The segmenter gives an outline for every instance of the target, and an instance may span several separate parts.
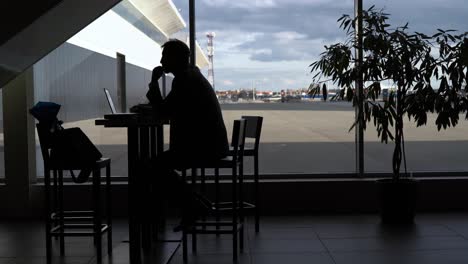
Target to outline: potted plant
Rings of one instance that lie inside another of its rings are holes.
[[[408,24],[398,27],[393,27],[387,23],[389,15],[380,10],[376,10],[373,6],[362,12],[363,29],[362,34],[362,42],[363,58],[360,66],[353,51],[357,46],[355,35],[356,18],[345,15],[338,19],[340,26],[347,34],[345,42],[326,46],[319,59],[310,65],[314,84],[320,84],[331,81],[342,89],[341,97],[352,98],[354,106],[358,103],[354,91],[354,84],[358,79],[360,70],[364,83],[363,108],[362,115],[358,115],[350,131],[361,121],[365,130],[366,124],[373,122],[381,142],[386,143],[390,140],[394,142],[394,148],[392,162],[393,178],[379,181],[382,186],[381,214],[383,222],[413,222],[416,183],[407,176],[404,142],[404,119],[408,118],[418,126],[426,125],[428,113],[435,113],[437,117],[435,122],[438,129],[454,126],[458,123],[460,113],[465,113],[468,107],[468,100],[465,94],[465,90],[468,77],[467,71],[468,61],[468,45],[467,32],[458,34],[453,30],[439,30],[431,36],[420,33],[409,33]],[[384,101],[379,100],[382,84],[389,84],[392,88],[388,95],[388,99]],[[404,166],[404,174],[400,169],[403,160]]]

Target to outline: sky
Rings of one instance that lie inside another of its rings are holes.
[[[250,89],[278,91],[282,89],[295,89],[308,87],[312,80],[309,65],[318,58],[319,54],[324,51],[324,46],[343,41],[346,35],[340,28],[336,20],[344,14],[354,15],[354,0],[196,0],[196,24],[197,40],[204,49],[207,43],[206,32],[215,32],[214,45],[214,74],[216,90]],[[364,0],[364,10],[374,4],[378,9],[385,8],[385,12],[390,14],[390,25],[400,26],[408,22],[410,30],[430,34],[435,33],[437,28],[458,30],[462,32],[468,31],[468,0]],[[172,0],[184,19],[188,23],[188,0]],[[208,71],[206,67],[203,71],[206,77]],[[331,83],[327,87],[334,87]]]

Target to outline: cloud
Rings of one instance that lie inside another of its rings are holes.
[[[301,34],[297,32],[287,31],[289,32],[279,32],[270,34],[256,35],[254,39],[235,46],[236,49],[242,52],[250,55],[249,59],[256,61],[261,61],[265,62],[270,61],[276,61],[280,62],[289,61],[304,61],[306,60],[311,61],[317,57],[323,50],[323,45],[331,43],[330,40],[320,39],[309,39],[305,34]],[[331,42],[337,42],[343,39],[335,39]]]
[[[267,67],[263,68],[258,66],[250,68],[228,67],[220,69],[215,69],[215,84],[216,90],[220,90],[237,89],[241,88],[246,89],[250,89],[254,86],[260,91],[270,90],[274,91],[278,91],[282,89],[299,88],[308,87],[312,79],[306,74],[307,70],[307,65],[290,65],[289,69],[277,69],[274,67]],[[234,85],[230,86],[223,83],[223,80],[233,80]],[[286,79],[290,80],[294,80],[294,83],[290,82],[285,82]]]
[[[284,32],[273,33],[273,37],[277,39],[280,43],[286,43],[290,41],[293,41],[302,39],[306,39],[307,35],[292,31],[282,31]]]
[[[233,86],[234,84],[234,82],[230,80],[224,80],[222,81],[223,85],[228,86]]]
[[[214,63],[217,88],[232,88],[251,87],[254,80],[269,79],[258,83],[260,87],[274,90],[292,88],[281,79],[296,80],[291,86],[307,87],[311,79],[308,66],[324,51],[323,46],[343,41],[346,35],[339,27],[337,20],[343,14],[354,15],[354,0],[266,0],[262,1],[248,0],[197,0],[197,38],[202,46],[206,47],[205,31],[217,32],[214,40],[215,52]],[[468,12],[468,6],[465,0],[364,0],[364,9],[374,5],[378,8],[385,7],[385,12],[390,14],[390,24],[397,26],[409,22],[410,31],[419,31],[430,35],[438,28],[452,28],[464,31],[468,30],[468,21],[465,17]],[[182,16],[188,22],[188,0],[173,0],[176,6],[181,9]],[[221,81],[230,80],[235,84],[231,87]]]
[[[272,54],[272,50],[270,49],[257,49],[259,50],[254,50],[253,53],[255,57],[255,55],[262,56],[271,56]]]
[[[296,84],[296,80],[292,79],[282,79],[280,80],[284,83],[283,84],[290,86],[288,85],[292,85]]]
[[[250,57],[251,60],[261,61],[265,62],[272,61],[279,61],[277,62],[286,61],[299,60],[303,59],[308,55],[304,53],[302,53],[293,49],[285,49],[281,50],[274,50],[277,52],[273,53],[270,49],[269,52],[259,52],[255,51]]]
[[[278,7],[286,5],[294,5],[317,6],[325,5],[332,6],[341,6],[352,7],[354,3],[354,0],[342,0],[338,1],[334,0],[238,0],[234,1],[230,0],[204,0],[202,1],[205,5],[214,7],[235,8],[251,9],[254,8],[267,8]]]
[[[267,8],[260,10],[256,9],[224,8],[213,6],[201,5],[197,10],[197,28],[199,31],[198,36],[207,31],[226,31],[241,30],[245,32],[261,32],[266,33],[289,32],[299,32],[310,37],[333,38],[342,33],[338,29],[338,23],[335,21],[344,13],[352,13],[352,7],[330,6],[326,6],[322,8],[316,8],[292,3],[279,3],[277,7],[273,8]]]
[[[229,52],[234,50],[233,49],[237,46],[242,44],[246,42],[250,42],[254,41],[258,38],[264,37],[265,33],[259,32],[247,32],[236,29],[232,30],[225,30],[217,31],[214,40],[214,45],[215,51]]]
[[[252,8],[268,8],[275,7],[276,5],[274,0],[238,0],[234,1],[230,0],[203,0],[202,2],[208,6],[216,7],[233,8],[251,9]]]

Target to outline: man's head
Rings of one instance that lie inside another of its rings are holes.
[[[186,68],[189,64],[190,50],[188,46],[183,42],[179,40],[175,39],[171,39],[161,46],[163,48],[161,61],[160,62],[163,68],[166,73],[177,71]]]

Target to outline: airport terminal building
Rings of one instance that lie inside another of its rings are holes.
[[[108,89],[118,112],[127,112],[131,106],[147,102],[145,97],[154,67],[160,64],[162,44],[173,37],[185,41],[197,57],[189,59],[205,73],[212,64],[202,47],[196,42],[194,0],[188,0],[189,19],[183,19],[182,12],[171,0],[17,0],[4,10],[14,10],[12,17],[7,17],[0,41],[0,263],[46,263],[47,248],[52,243],[54,258],[52,263],[101,263],[97,256],[101,236],[83,240],[46,239],[44,229],[57,231],[62,238],[64,227],[59,228],[63,204],[55,205],[53,215],[47,202],[63,194],[65,207],[79,210],[78,221],[91,219],[84,211],[92,207],[92,235],[102,232],[101,212],[95,213],[101,202],[110,201],[110,210],[103,213],[113,217],[114,238],[103,238],[110,242],[102,264],[119,263],[142,264],[133,257],[145,253],[160,260],[143,263],[183,263],[179,235],[173,228],[181,215],[165,204],[167,198],[155,193],[155,186],[136,178],[152,176],[138,167],[168,147],[170,126],[167,122],[135,124],[133,119],[124,126],[113,126],[104,116],[111,112],[103,90]],[[258,160],[245,156],[245,163],[231,163],[216,178],[216,169],[205,168],[206,178],[186,177],[187,183],[205,183],[209,199],[219,192],[222,198],[235,199],[237,187],[231,173],[241,164],[243,171],[242,193],[246,202],[253,202],[261,216],[259,233],[254,226],[253,213],[248,212],[245,223],[243,214],[232,213],[226,219],[237,219],[226,225],[232,228],[227,239],[211,236],[199,240],[199,252],[191,251],[189,263],[230,263],[238,241],[234,236],[245,224],[245,251],[239,254],[239,263],[340,263],[468,263],[468,165],[466,155],[468,148],[468,122],[461,117],[456,128],[438,131],[434,124],[435,114],[428,114],[428,124],[421,128],[410,122],[405,123],[405,169],[411,181],[417,183],[417,199],[414,205],[417,214],[416,221],[407,226],[383,226],[379,219],[381,191],[378,182],[392,178],[393,145],[380,143],[376,129],[351,128],[360,110],[348,101],[306,100],[283,100],[280,94],[265,101],[249,100],[260,95],[255,93],[256,81],[267,75],[257,65],[233,64],[240,79],[255,75],[252,89],[241,90],[232,84],[235,93],[245,93],[249,99],[237,104],[228,99],[221,107],[229,141],[242,116],[261,116],[263,120]],[[80,127],[107,159],[101,163],[110,168],[90,181],[78,185],[66,170],[62,188],[55,189],[51,199],[45,195],[50,194],[35,120],[28,110],[41,100],[62,105],[58,116],[65,128]],[[280,1],[223,1],[198,1],[226,7],[223,12],[249,12],[254,4],[259,14],[282,22],[273,10]],[[148,239],[159,247],[161,242],[178,243],[167,247],[171,257],[155,254],[143,245]],[[297,0],[285,2],[289,5],[314,2],[334,14],[337,2],[329,3]],[[168,217],[164,231],[145,229],[163,218],[153,217],[160,213]],[[171,91],[172,76],[167,74],[160,82],[163,97]],[[305,29],[310,27],[301,16],[291,11],[287,18],[297,19]],[[234,31],[223,32],[230,37],[239,28],[238,15],[231,15]],[[298,40],[310,49],[302,34],[285,34]],[[265,28],[256,29],[254,23],[247,23],[248,27],[263,37]],[[218,91],[220,103],[233,94]],[[259,161],[259,182],[253,173],[255,161]],[[319,29],[329,30],[320,22],[330,23],[319,14]],[[352,1],[343,1],[344,8],[352,13]],[[362,0],[354,0],[355,11],[362,9]],[[292,39],[279,39],[281,49]],[[50,229],[43,219],[59,224]],[[198,176],[191,167],[185,176]],[[253,140],[249,138],[247,146],[252,146]],[[197,244],[191,236],[192,248]],[[398,1],[383,1],[389,5]],[[104,191],[104,183],[111,187]]]

